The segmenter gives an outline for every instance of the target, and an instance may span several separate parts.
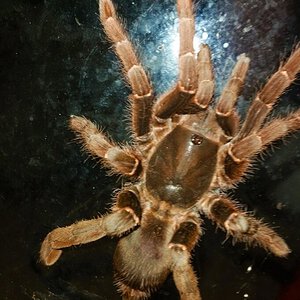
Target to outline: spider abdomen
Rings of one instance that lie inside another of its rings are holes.
[[[166,247],[166,227],[164,230],[163,237],[157,237],[150,231],[154,228],[149,223],[150,227],[142,228],[141,227],[127,236],[123,237],[119,242],[114,255],[114,267],[115,279],[119,287],[126,290],[126,287],[148,294],[151,290],[155,290],[158,286],[166,280],[171,268],[170,249]]]
[[[157,149],[152,155],[149,161],[148,167],[146,171],[146,186],[150,194],[161,201],[165,201],[180,207],[186,208],[194,205],[201,195],[206,192],[209,187],[215,173],[217,160],[218,145],[214,142],[208,139],[199,133],[181,125],[177,125],[157,146]]]

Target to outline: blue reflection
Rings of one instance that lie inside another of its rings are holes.
[[[143,12],[128,28],[134,44],[137,45],[138,51],[145,68],[149,71],[157,93],[159,94],[165,92],[176,80],[178,72],[178,65],[179,43],[177,12],[173,1],[166,1],[162,2],[156,1],[150,5],[144,4]],[[196,34],[194,40],[194,45],[195,53],[197,53],[201,43],[205,43],[209,45],[212,51],[215,73],[225,74],[224,78],[217,77],[217,94],[218,92],[220,83],[223,83],[231,69],[236,59],[236,55],[232,53],[231,49],[232,43],[232,38],[226,30],[227,15],[224,13],[220,14],[218,4],[214,1],[210,1],[204,5],[197,5],[195,9],[195,24]]]

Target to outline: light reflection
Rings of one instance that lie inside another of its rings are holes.
[[[207,40],[208,38],[208,34],[205,30],[202,34],[202,37],[203,41]]]
[[[171,39],[169,46],[173,57],[171,58],[176,59],[178,59],[179,53],[179,51],[180,43],[178,34],[175,35],[177,36],[174,36],[170,35],[170,41]],[[195,36],[193,41],[193,45],[195,53],[197,53],[200,49],[200,44],[203,43],[204,43],[204,39],[200,39],[199,37]],[[207,37],[206,38],[207,40]]]
[[[230,43],[225,42],[224,44],[223,42],[223,48],[226,48],[224,49],[228,48],[229,44]]]
[[[159,94],[164,92],[177,81],[178,71],[179,41],[177,12],[175,6],[166,6],[161,2],[157,1],[152,5],[136,20],[134,25],[131,29],[132,36],[138,37],[138,43],[140,46],[143,63],[149,71],[157,93]],[[195,19],[195,35],[193,44],[195,53],[199,51],[201,43],[208,44],[212,51],[213,55],[214,70],[217,75],[220,69],[221,73],[228,74],[227,69],[231,69],[232,64],[226,64],[226,61],[231,62],[235,61],[235,57],[231,57],[230,51],[224,51],[231,44],[230,34],[226,31],[224,27],[227,22],[227,15],[220,14],[215,2],[210,2],[209,9],[203,9],[197,8]],[[216,93],[219,88],[219,83],[216,84]],[[220,77],[220,82],[224,79]]]

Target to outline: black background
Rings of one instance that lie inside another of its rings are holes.
[[[109,177],[97,163],[80,152],[80,146],[73,142],[74,135],[67,128],[68,117],[72,114],[84,115],[97,122],[117,141],[130,139],[125,125],[126,101],[129,90],[121,77],[120,68],[98,21],[96,0],[56,0],[2,0],[0,4],[1,55],[0,163],[0,299],[120,299],[113,284],[112,257],[117,240],[106,238],[91,244],[66,250],[57,264],[50,268],[43,267],[38,260],[39,246],[45,235],[55,227],[68,225],[77,220],[90,218],[106,211],[110,204],[110,194],[123,183],[118,177]],[[293,251],[287,259],[278,259],[258,248],[247,249],[241,244],[233,246],[230,239],[225,242],[225,235],[205,220],[205,233],[193,254],[193,264],[198,276],[203,300],[231,299],[300,300],[300,168],[300,134],[295,134],[284,142],[278,142],[256,165],[253,175],[234,192],[234,197],[272,225],[286,240]],[[207,29],[208,37],[206,41],[212,48],[218,86],[217,95],[237,55],[244,52],[251,58],[251,68],[239,106],[242,116],[253,95],[278,66],[300,39],[300,7],[297,0],[279,1],[275,0],[227,1],[197,1],[196,14],[198,37]],[[175,1],[118,1],[118,10],[139,50],[141,59],[152,77],[155,88],[160,93],[171,86],[176,78],[176,58],[170,51],[174,37]],[[277,115],[300,107],[299,79],[283,97],[276,109]],[[179,299],[171,277],[152,299]]]

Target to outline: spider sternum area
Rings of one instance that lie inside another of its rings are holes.
[[[148,191],[156,200],[164,201],[179,207],[186,208],[193,206],[200,197],[208,190],[214,176],[216,169],[217,159],[217,155],[219,147],[217,143],[206,137],[197,130],[190,126],[185,126],[185,124],[179,124],[159,142],[151,156],[145,174],[145,183]]]

